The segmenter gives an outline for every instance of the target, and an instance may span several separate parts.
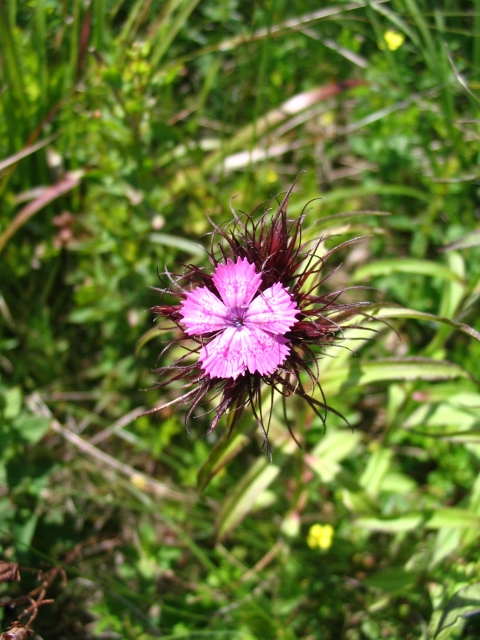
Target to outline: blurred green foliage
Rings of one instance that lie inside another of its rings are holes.
[[[3,560],[21,564],[21,581],[1,584],[4,605],[39,587],[35,570],[63,569],[47,585],[53,604],[41,606],[32,625],[39,639],[212,638],[309,640],[454,639],[479,637],[480,391],[478,386],[480,267],[479,215],[480,1],[446,0],[443,4],[403,0],[354,2],[166,0],[38,0],[22,3],[0,0],[0,549]],[[325,433],[319,420],[291,397],[287,407],[302,449],[290,439],[280,411],[274,410],[270,432],[274,464],[266,458],[249,414],[229,439],[226,424],[204,438],[209,416],[197,416],[185,432],[183,413],[137,416],[168,398],[152,391],[154,366],[163,341],[145,310],[158,302],[156,271],[187,261],[207,264],[199,245],[208,243],[208,213],[216,223],[230,219],[229,204],[245,212],[286,188],[303,168],[290,209],[297,216],[309,199],[308,236],[327,233],[326,247],[363,234],[371,238],[342,255],[343,267],[323,286],[373,285],[378,291],[347,291],[343,300],[389,301],[360,322],[377,333],[355,328],[345,332],[344,349],[329,349],[320,363],[323,388],[332,407],[346,415],[353,432],[331,412]],[[2,610],[5,631],[26,605]],[[318,545],[310,529],[328,525],[329,535]]]

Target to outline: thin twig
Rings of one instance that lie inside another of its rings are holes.
[[[190,496],[175,490],[128,465],[116,459],[99,449],[59,423],[53,416],[49,408],[43,401],[39,394],[35,392],[27,399],[27,403],[30,409],[34,414],[46,417],[51,420],[51,429],[88,456],[92,457],[100,463],[99,469],[106,466],[126,476],[134,484],[137,489],[144,490],[149,490],[157,496],[162,498],[166,498],[180,502],[191,502]]]
[[[111,435],[122,429],[129,424],[134,421],[147,410],[143,407],[139,407],[124,415],[113,423],[113,424],[96,434],[89,439],[90,444],[97,445],[105,440]]]
[[[284,540],[279,539],[275,544],[251,569],[244,573],[240,581],[242,582],[246,582],[256,574],[264,569],[276,556],[285,546]]]

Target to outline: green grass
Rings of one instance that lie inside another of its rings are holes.
[[[14,599],[18,607],[1,609],[3,631],[26,607],[19,598],[38,588],[37,570],[42,571],[52,603],[42,605],[29,626],[43,639],[126,638],[198,638],[344,640],[477,638],[480,633],[479,600],[478,526],[480,522],[480,391],[478,386],[480,243],[478,237],[480,3],[447,2],[437,6],[409,0],[316,3],[173,0],[22,3],[0,0],[0,163],[0,380],[0,560],[21,564],[21,582],[2,582],[0,596]],[[331,411],[326,426],[293,396],[286,409],[302,442],[301,450],[289,438],[280,405],[274,408],[270,433],[274,464],[268,461],[251,414],[245,413],[231,437],[224,422],[205,438],[210,416],[197,416],[185,431],[184,411],[134,418],[165,399],[151,389],[162,338],[146,310],[158,303],[156,272],[186,262],[209,266],[197,243],[208,244],[209,215],[215,224],[230,219],[229,203],[245,212],[285,190],[303,169],[291,203],[291,215],[298,215],[309,200],[305,239],[328,234],[325,250],[362,234],[368,240],[332,256],[332,267],[344,263],[325,289],[361,284],[375,289],[345,292],[344,301],[369,298],[376,319],[347,331],[341,349],[329,348],[320,363],[323,388],[332,407],[348,419],[352,431]],[[309,548],[308,533],[313,524],[331,525],[335,531],[329,549]],[[396,51],[388,48],[389,29],[405,38]]]

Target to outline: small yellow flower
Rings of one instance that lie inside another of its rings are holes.
[[[329,524],[323,525],[319,524],[315,524],[310,527],[307,539],[307,544],[311,549],[318,548],[325,550],[331,547],[334,533],[334,528]]]
[[[384,33],[384,38],[386,46],[390,51],[395,51],[404,44],[405,38],[403,34],[393,30],[389,30]],[[383,43],[381,43],[380,46],[381,49],[384,49],[385,47]]]

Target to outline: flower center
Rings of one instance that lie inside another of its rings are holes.
[[[230,326],[234,326],[236,328],[242,328],[244,325],[245,316],[248,309],[249,305],[243,305],[239,307],[228,308],[228,314],[227,322]]]

